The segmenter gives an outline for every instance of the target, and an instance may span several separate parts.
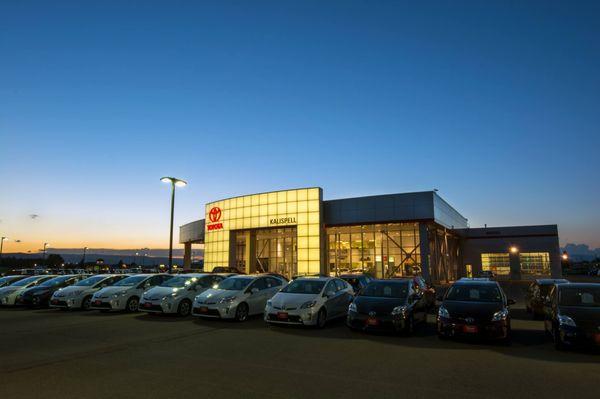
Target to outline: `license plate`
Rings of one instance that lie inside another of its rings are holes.
[[[379,321],[375,318],[368,318],[367,321],[367,325],[375,326],[379,324]]]
[[[200,307],[199,310],[201,313],[206,313],[208,312],[208,308],[206,307]]]
[[[286,312],[278,312],[277,314],[277,318],[280,319],[288,319],[288,313]]]
[[[478,327],[476,326],[467,325],[463,326],[463,332],[468,333],[477,333],[478,331]]]
[[[100,300],[96,300],[95,303],[95,305],[101,305],[101,301]]]

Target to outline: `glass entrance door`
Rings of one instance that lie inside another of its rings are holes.
[[[250,261],[250,272],[264,273],[269,272],[281,274],[289,278],[297,274],[297,231],[296,227],[287,227],[283,228],[263,229],[251,231],[237,231],[238,237],[253,237],[255,245],[249,250],[253,252],[253,259],[245,259],[244,253],[248,244],[241,238],[237,242],[238,249],[236,252],[236,264],[245,264]]]

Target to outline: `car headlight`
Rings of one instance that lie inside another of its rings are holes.
[[[501,310],[494,313],[492,319],[492,321],[497,321],[506,320],[509,314],[509,312],[507,308],[505,308]]]
[[[349,304],[348,311],[351,312],[357,312],[357,307],[355,303],[353,302]]]
[[[450,317],[450,315],[448,311],[445,307],[441,306],[440,307],[438,311],[438,317],[443,318],[449,319]]]
[[[558,318],[559,324],[562,326],[567,326],[576,327],[576,324],[572,318],[568,316],[563,315],[559,315]]]
[[[405,306],[396,306],[398,307],[394,307],[391,313],[394,316],[402,315],[403,316],[405,315],[407,311],[407,307]]]
[[[312,300],[314,301],[308,301],[304,303],[299,307],[302,309],[306,309],[314,307],[316,304],[317,303],[316,300]]]
[[[233,302],[236,298],[236,296],[227,296],[229,297],[225,297],[220,300],[219,303],[229,303]]]

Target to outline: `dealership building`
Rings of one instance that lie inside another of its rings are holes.
[[[185,246],[184,267],[190,267],[193,244],[204,244],[204,271],[210,271],[219,266],[234,267],[247,273],[272,272],[289,276],[315,274],[339,274],[351,272],[366,272],[381,278],[387,278],[419,274],[434,283],[449,282],[465,276],[477,276],[483,271],[493,272],[498,278],[515,280],[562,276],[557,225],[469,228],[467,219],[445,201],[434,191],[394,194],[330,200],[323,200],[323,189],[316,187],[276,191],[228,198],[205,204],[205,218],[180,226],[180,242]]]

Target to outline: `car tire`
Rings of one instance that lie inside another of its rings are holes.
[[[237,306],[235,316],[235,320],[239,322],[243,322],[243,321],[247,320],[249,313],[249,309],[247,304],[243,302]]]
[[[88,311],[91,305],[91,296],[86,296],[82,301],[81,309]]]
[[[178,307],[178,315],[182,317],[186,317],[190,315],[191,313],[191,309],[192,305],[190,301],[188,300],[185,300],[181,301]]]
[[[126,304],[126,311],[131,313],[136,312],[138,311],[139,305],[139,301],[137,297],[131,297],[133,298],[129,298]]]
[[[320,329],[324,328],[326,324],[327,320],[327,313],[325,308],[321,308],[317,314],[316,327]]]

